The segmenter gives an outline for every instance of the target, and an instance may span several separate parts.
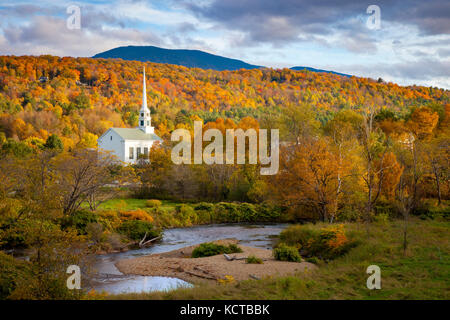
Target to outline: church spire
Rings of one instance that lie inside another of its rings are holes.
[[[142,106],[141,111],[148,111],[147,103],[146,86],[145,68],[145,66],[144,65],[143,74],[143,91],[142,102]]]
[[[146,133],[154,133],[154,127],[151,126],[151,122],[150,111],[147,106],[146,84],[145,72],[145,68],[144,66],[143,73],[143,91],[142,102],[142,106],[139,112],[139,129],[140,129]]]

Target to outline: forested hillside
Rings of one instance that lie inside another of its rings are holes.
[[[45,56],[36,57],[30,56],[2,56],[0,60],[0,130],[6,138],[23,141],[32,146],[41,145],[50,134],[58,134],[67,149],[76,145],[94,146],[98,136],[111,126],[128,127],[137,126],[137,113],[141,102],[142,68],[146,65],[148,90],[148,104],[151,108],[153,122],[159,135],[165,137],[177,126],[184,126],[197,116],[208,122],[221,117],[237,121],[247,116],[259,119],[263,116],[280,114],[285,108],[306,104],[313,108],[319,121],[325,123],[339,109],[353,109],[360,113],[372,106],[390,110],[402,117],[407,117],[412,108],[422,106],[441,107],[449,102],[450,92],[440,89],[415,86],[405,87],[368,79],[302,71],[263,69],[232,71],[213,71],[172,65],[100,59]]]

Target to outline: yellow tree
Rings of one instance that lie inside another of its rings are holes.
[[[423,153],[426,163],[427,171],[433,178],[436,190],[439,206],[442,202],[442,192],[448,196],[449,189],[448,185],[450,180],[449,173],[450,175],[450,147],[449,138],[446,132],[444,130],[440,135],[432,140],[424,146],[425,150]]]
[[[387,199],[392,200],[394,199],[396,189],[400,181],[400,178],[403,172],[403,166],[398,162],[394,153],[388,152],[376,163],[378,178],[381,183],[381,192],[385,195]]]
[[[319,127],[320,127],[320,123],[315,119],[316,113],[312,107],[307,104],[303,104],[297,105],[292,103],[288,103],[283,109],[279,120],[280,130],[281,136],[290,141],[294,142],[295,144],[299,144],[299,141],[304,137],[312,135],[317,132]]]
[[[308,207],[318,214],[319,218],[323,221],[328,221],[333,222],[337,212],[339,197],[339,182],[338,178],[345,170],[341,165],[337,155],[331,149],[329,143],[323,138],[321,139],[302,139],[298,145],[287,147],[281,152],[280,167],[280,172],[275,178],[274,190],[281,199],[288,205]]]
[[[417,109],[412,113],[410,118],[407,123],[407,126],[417,139],[422,139],[428,137],[432,133],[438,122],[439,116],[437,112],[433,112],[430,107],[422,107]]]
[[[413,188],[412,193],[412,209],[415,208],[419,200],[419,183],[425,171],[423,159],[418,155],[424,153],[425,140],[428,140],[436,127],[439,119],[439,115],[428,107],[422,107],[413,111],[410,118],[406,124],[406,125],[410,132],[410,135],[412,158]]]
[[[355,165],[358,161],[357,156],[357,152],[358,145],[357,141],[358,131],[363,121],[363,117],[352,110],[343,110],[335,115],[333,119],[328,122],[325,127],[325,132],[330,138],[330,142],[334,153],[336,154],[339,167],[338,176],[337,174],[338,186],[336,192],[338,197],[341,195],[343,186],[343,180],[346,173],[341,171]],[[336,207],[338,203],[336,200]]]

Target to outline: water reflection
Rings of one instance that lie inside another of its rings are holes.
[[[112,294],[127,293],[136,293],[158,291],[166,291],[176,289],[182,287],[192,287],[192,284],[177,278],[166,277],[150,276],[130,276],[130,277],[114,279],[108,278],[108,280],[95,286],[95,290],[99,292],[104,291],[108,292]]]

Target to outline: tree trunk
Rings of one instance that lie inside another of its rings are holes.
[[[435,177],[436,184],[438,195],[438,205],[441,205],[441,193],[440,182],[438,169],[434,166],[433,165],[433,170]]]

